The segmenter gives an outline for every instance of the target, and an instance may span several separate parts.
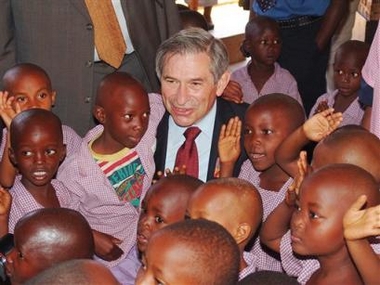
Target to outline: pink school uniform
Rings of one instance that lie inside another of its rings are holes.
[[[39,209],[44,207],[37,202],[20,181],[21,176],[19,174],[15,180],[14,186],[10,189],[10,193],[12,197],[12,204],[9,219],[9,230],[12,234],[16,224],[18,220],[31,211]],[[71,202],[70,193],[68,189],[63,185],[63,183],[55,179],[54,178],[51,182],[54,188],[61,207],[71,208]]]
[[[241,280],[242,279],[248,275],[257,271],[257,256],[251,252],[244,251],[243,254],[244,261],[247,263],[247,267],[240,271],[239,274],[239,280]]]
[[[243,94],[243,101],[250,104],[254,101],[259,97],[263,95],[274,93],[281,93],[289,95],[295,99],[303,106],[302,100],[299,93],[297,83],[293,76],[287,70],[282,68],[278,63],[274,63],[275,67],[274,73],[263,86],[262,90],[258,92],[252,81],[248,72],[248,66],[250,65],[250,61],[247,65],[234,71],[231,75],[231,80],[238,82],[241,86]]]
[[[368,84],[374,88],[373,101],[372,109],[371,124],[370,128],[371,132],[378,136],[380,139],[380,26],[378,25],[367,59],[363,67],[362,71],[362,75],[364,79]]]
[[[340,125],[341,126],[343,126],[351,124],[360,125],[364,114],[364,110],[361,107],[359,102],[359,98],[356,98],[350,105],[343,113],[343,119]],[[335,91],[321,95],[317,100],[315,104],[311,110],[310,113],[309,117],[313,116],[318,106],[321,101],[326,101],[329,107],[333,107],[333,106],[335,102],[335,97],[339,90],[335,90]]]
[[[263,207],[263,221],[265,221],[268,216],[284,199],[288,188],[291,184],[294,179],[290,178],[288,180],[278,192],[268,190],[260,187],[260,177],[259,179],[260,172],[258,172],[254,169],[250,160],[246,160],[243,164],[240,172],[239,177],[248,181],[256,187],[260,194],[262,199]],[[275,258],[269,255],[261,245],[258,238],[255,242],[251,251],[253,253],[258,257],[257,265],[259,270],[282,271],[281,262]]]
[[[88,144],[101,134],[104,129],[102,125],[98,125],[88,132],[84,139],[78,152],[64,161],[59,170],[57,178],[64,182],[66,186],[71,192],[74,206],[88,221],[92,229],[108,234],[123,241],[119,246],[125,253],[117,260],[110,262],[104,262],[107,266],[112,267],[118,265],[125,257],[135,244],[138,218],[138,210],[127,201],[121,200],[107,177],[98,165],[91,152]],[[142,180],[141,200],[151,184],[155,168],[153,156],[156,138],[155,137],[157,125],[165,111],[160,94],[150,94],[149,98],[151,109],[151,114],[147,131],[141,140],[135,148],[130,150],[130,152],[136,151],[144,171],[144,176]]]
[[[316,258],[300,259],[295,256],[292,250],[291,243],[291,235],[290,230],[282,237],[280,245],[280,252],[282,264],[285,272],[290,276],[297,277],[297,281],[301,284],[305,284],[316,270],[319,269],[320,265],[319,261]],[[380,254],[380,242],[377,238],[377,243],[371,244],[372,247],[376,254]]]

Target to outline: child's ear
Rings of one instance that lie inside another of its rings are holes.
[[[65,143],[62,147],[61,152],[60,158],[60,162],[62,162],[66,156],[66,153],[67,147]]]
[[[106,116],[105,111],[104,113],[104,108],[98,105],[95,105],[93,109],[93,115],[99,123],[103,124],[105,122]]]
[[[15,166],[17,165],[17,162],[15,158],[14,152],[12,148],[8,148],[8,152],[9,158],[12,164]]]
[[[252,229],[250,225],[247,223],[242,223],[241,225],[240,223],[235,233],[234,237],[238,245],[244,242],[250,237]]]
[[[240,47],[240,50],[244,57],[248,58],[249,56],[250,58],[250,52],[249,52],[251,49],[251,42],[249,40],[245,39],[242,43]]]
[[[52,107],[55,105],[56,97],[56,91],[52,91],[51,93],[51,97]]]

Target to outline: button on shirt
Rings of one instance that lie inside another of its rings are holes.
[[[195,141],[197,145],[199,164],[199,179],[203,181],[207,181],[207,176],[213,133],[216,114],[216,100],[213,106],[206,116],[201,120],[192,126],[196,126],[201,129],[201,132],[198,136]],[[168,168],[171,170],[173,170],[175,163],[176,155],[178,150],[185,140],[183,134],[188,127],[181,127],[176,124],[170,115],[169,120],[168,140],[167,147],[165,163],[165,169]]]

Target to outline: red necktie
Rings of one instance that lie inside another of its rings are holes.
[[[175,166],[182,167],[184,164],[186,167],[186,174],[194,177],[198,177],[198,154],[196,145],[195,140],[201,131],[198,127],[188,127],[184,133],[186,140],[178,150],[176,158]]]

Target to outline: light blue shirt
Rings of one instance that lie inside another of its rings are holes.
[[[199,179],[205,182],[207,179],[207,174],[208,170],[211,147],[214,128],[216,113],[216,99],[214,104],[208,113],[205,117],[192,126],[197,126],[201,131],[195,141],[197,146],[199,166]],[[181,127],[176,124],[171,116],[169,116],[169,124],[167,150],[166,152],[165,169],[168,168],[171,170],[174,168],[177,151],[184,142],[185,138],[183,134],[188,127]]]
[[[330,4],[331,0],[277,0],[275,6],[265,12],[261,10],[257,2],[258,1],[254,1],[252,8],[256,14],[270,17],[276,20],[283,20],[293,18],[299,16],[323,16],[327,9]]]

